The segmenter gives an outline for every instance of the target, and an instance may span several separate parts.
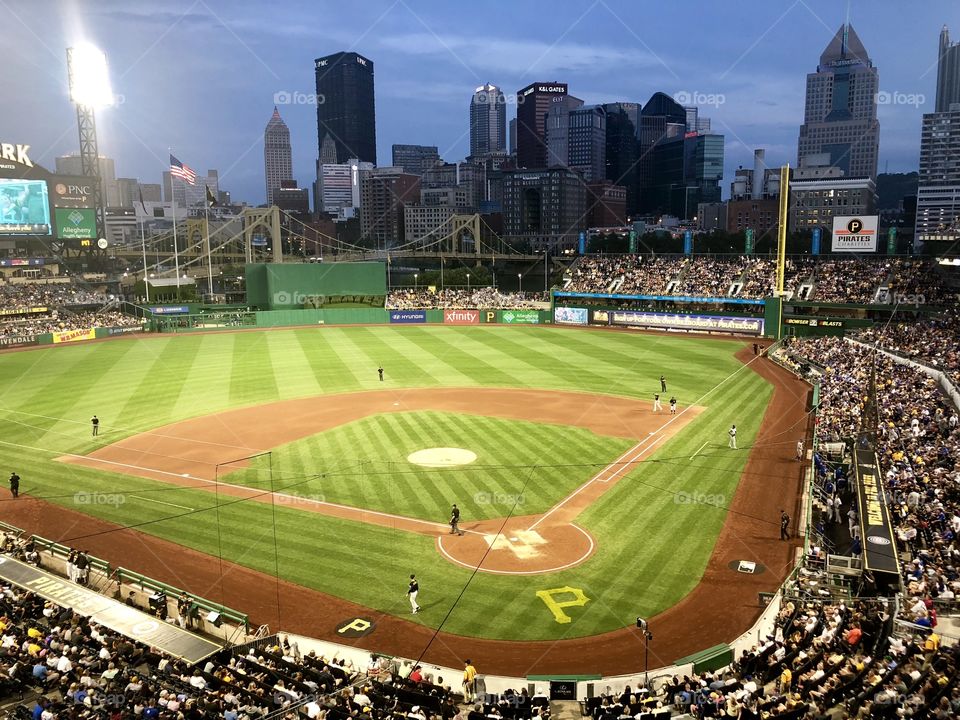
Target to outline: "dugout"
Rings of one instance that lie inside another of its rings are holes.
[[[387,288],[385,262],[338,263],[325,264],[304,263],[294,264],[249,264],[245,266],[246,303],[249,307],[256,310],[282,310],[331,307],[384,307]]]

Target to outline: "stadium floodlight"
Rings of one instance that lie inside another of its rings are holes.
[[[113,105],[114,99],[110,83],[106,55],[100,50],[87,42],[67,49],[69,89],[71,101],[77,105],[95,108]]]

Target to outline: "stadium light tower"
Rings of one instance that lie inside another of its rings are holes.
[[[67,63],[70,99],[76,105],[80,145],[81,173],[90,179],[93,189],[98,247],[103,251],[106,237],[103,189],[100,175],[98,146],[95,117],[95,108],[113,105],[113,97],[109,79],[106,56],[103,52],[91,45],[85,43],[67,49]]]

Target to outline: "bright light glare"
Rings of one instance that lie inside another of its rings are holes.
[[[103,52],[91,45],[85,44],[67,49],[68,65],[70,69],[70,96],[73,103],[94,107],[112,106],[114,100],[110,84],[106,57]]]

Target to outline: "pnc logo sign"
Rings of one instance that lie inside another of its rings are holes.
[[[0,143],[0,159],[6,160],[24,165],[28,167],[33,167],[33,164],[28,155],[29,145],[22,144]]]

